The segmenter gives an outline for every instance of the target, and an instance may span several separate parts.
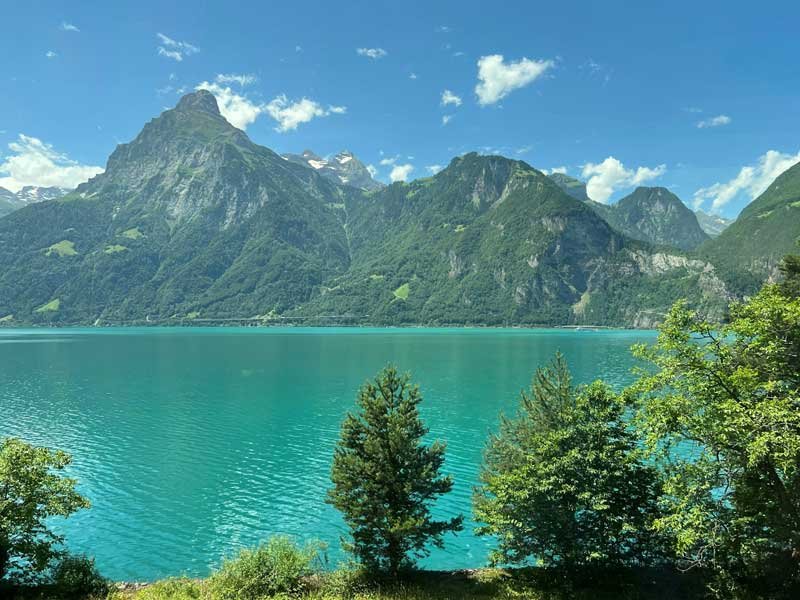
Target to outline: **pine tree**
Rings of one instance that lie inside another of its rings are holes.
[[[357,399],[358,413],[348,414],[342,425],[340,439],[335,450],[331,477],[334,487],[329,490],[327,502],[342,512],[353,539],[345,546],[369,570],[397,575],[401,569],[412,567],[416,559],[427,555],[429,542],[442,548],[444,533],[459,531],[462,527],[463,516],[440,521],[432,519],[431,509],[436,498],[451,491],[452,477],[439,475],[445,456],[445,445],[437,441],[429,445],[422,443],[428,430],[420,418],[418,406],[422,399],[419,388],[411,384],[409,375],[400,376],[394,367],[388,366],[371,382],[363,384]]]

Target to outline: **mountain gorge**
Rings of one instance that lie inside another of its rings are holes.
[[[590,324],[646,327],[658,322],[673,301],[684,296],[709,315],[721,318],[735,278],[719,276],[715,243],[727,244],[728,237],[703,242],[704,254],[688,254],[661,241],[665,230],[648,226],[646,206],[665,206],[654,215],[678,225],[687,215],[671,208],[678,199],[658,188],[639,188],[623,205],[629,217],[605,217],[594,202],[565,193],[559,183],[523,162],[471,153],[456,158],[436,176],[388,186],[356,179],[369,171],[349,152],[324,160],[311,153],[284,157],[255,144],[220,115],[214,95],[199,90],[148,123],[132,142],[118,146],[108,160],[106,171],[59,199],[28,205],[0,219],[0,321],[7,323],[114,324],[294,319],[310,323],[541,325]]]

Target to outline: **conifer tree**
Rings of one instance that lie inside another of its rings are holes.
[[[444,533],[460,531],[464,517],[458,516],[445,520],[435,520],[431,513],[432,505],[438,497],[449,492],[453,484],[452,477],[439,474],[445,458],[445,445],[437,441],[427,446],[422,440],[429,431],[420,418],[418,406],[422,399],[419,388],[411,383],[408,375],[400,375],[394,367],[388,366],[380,372],[374,381],[365,383],[359,392],[357,400],[358,411],[347,415],[342,425],[340,439],[335,450],[331,478],[334,486],[329,491],[327,501],[342,512],[353,539],[345,546],[369,570],[397,575],[401,569],[412,567],[416,559],[427,555],[429,543],[441,547]]]

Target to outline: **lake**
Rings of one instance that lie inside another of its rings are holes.
[[[143,329],[0,329],[0,436],[15,435],[33,443],[66,449],[75,457],[71,473],[80,480],[79,490],[94,503],[91,509],[54,523],[73,550],[95,556],[102,574],[117,580],[150,580],[170,575],[203,575],[238,549],[278,533],[327,542],[331,567],[345,558],[338,545],[345,528],[337,512],[324,503],[332,454],[342,418],[353,407],[358,387],[389,362],[411,372],[425,397],[420,408],[433,437],[447,442],[446,471],[455,477],[454,491],[437,503],[438,515],[470,514],[471,496],[487,434],[496,428],[499,411],[514,412],[520,390],[527,387],[535,369],[550,360],[557,349],[565,354],[577,383],[587,383],[599,377],[619,387],[631,381],[631,344],[655,340],[655,332],[494,329],[207,328]],[[463,533],[447,537],[444,550],[435,550],[423,564],[431,568],[463,568],[483,565],[492,541],[473,536],[474,523],[467,519]]]

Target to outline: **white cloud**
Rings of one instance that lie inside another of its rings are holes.
[[[280,95],[265,106],[266,111],[278,124],[277,131],[284,132],[296,129],[300,124],[309,122],[315,118],[328,116],[330,114],[342,114],[346,112],[346,107],[340,106],[330,106],[326,109],[317,102],[306,98],[293,102],[289,101],[286,95]]]
[[[382,48],[357,48],[356,50],[357,54],[373,59],[379,59],[384,57],[389,53]]]
[[[265,104],[261,103],[256,103],[243,96],[236,93],[229,87],[209,82],[202,82],[194,89],[201,90],[206,90],[212,93],[216,98],[221,115],[235,127],[244,130],[262,114],[268,111]]]
[[[441,105],[444,106],[453,105],[457,107],[462,104],[462,98],[453,93],[452,91],[445,89],[441,95]]]
[[[233,84],[235,83],[243,87],[256,83],[258,79],[255,75],[249,74],[235,74],[232,73],[228,74],[219,74],[215,77],[215,81],[220,84],[225,85]]]
[[[395,157],[389,158],[389,157],[381,159],[379,163],[382,166],[387,166],[394,165],[398,159],[399,157],[397,156]],[[381,154],[383,154],[382,151]]]
[[[447,25],[440,25],[436,27],[435,32],[440,33],[450,33],[453,31],[452,27],[451,27]]]
[[[644,167],[639,167],[635,170],[626,168],[617,158],[610,156],[598,164],[588,163],[582,166],[582,177],[587,180],[587,192],[590,198],[601,203],[606,203],[612,194],[618,189],[641,185],[648,181],[659,177],[666,172],[666,165],[660,165],[654,168]]]
[[[741,194],[745,194],[751,201],[764,192],[775,179],[787,169],[800,161],[800,151],[793,155],[770,150],[759,158],[756,164],[742,167],[737,176],[725,183],[717,183],[697,190],[694,195],[694,206],[697,210],[707,201],[711,201],[711,211],[718,211],[732,200]]]
[[[428,172],[432,175],[434,175],[441,171],[444,167],[443,166],[438,164],[433,164],[435,165],[430,165],[425,167]]]
[[[63,21],[60,26],[60,29],[64,31],[75,32],[80,32],[79,28],[73,24]]]
[[[555,63],[550,60],[534,60],[523,58],[515,62],[504,62],[503,55],[495,54],[481,57],[478,61],[478,77],[479,81],[475,89],[479,104],[483,106],[493,104],[505,97],[513,91],[528,85],[544,74],[549,69],[553,67]]]
[[[696,127],[701,129],[722,126],[730,124],[732,120],[729,116],[722,114],[717,116],[702,120],[697,123]]]
[[[45,54],[46,58],[51,59],[52,59],[58,56],[57,55],[54,51],[50,50],[48,50]]]
[[[366,165],[366,168],[372,178],[376,178],[378,174],[378,169],[371,164],[367,164],[369,165]]]
[[[415,80],[419,77],[416,75],[417,74],[413,72],[409,74],[409,79],[414,80]]]
[[[567,174],[567,167],[563,166],[559,167],[555,167],[551,169],[542,169],[542,172],[546,175],[550,175],[555,173],[566,174]]]
[[[6,157],[0,165],[0,174],[6,175],[0,178],[0,186],[15,192],[27,185],[40,186],[53,186],[71,189],[103,171],[102,167],[81,165],[54,150],[52,146],[36,138],[20,134],[17,140],[8,145],[13,154]]]
[[[453,115],[443,115],[442,118],[442,124],[443,126],[448,124],[451,120],[453,117]]]
[[[195,54],[199,52],[199,48],[189,43],[175,40],[161,33],[156,33],[157,36],[161,43],[157,48],[158,54],[174,60],[180,62],[186,57]]]
[[[399,165],[395,165],[392,169],[389,176],[391,182],[406,181],[414,168],[411,164],[403,164]]]

